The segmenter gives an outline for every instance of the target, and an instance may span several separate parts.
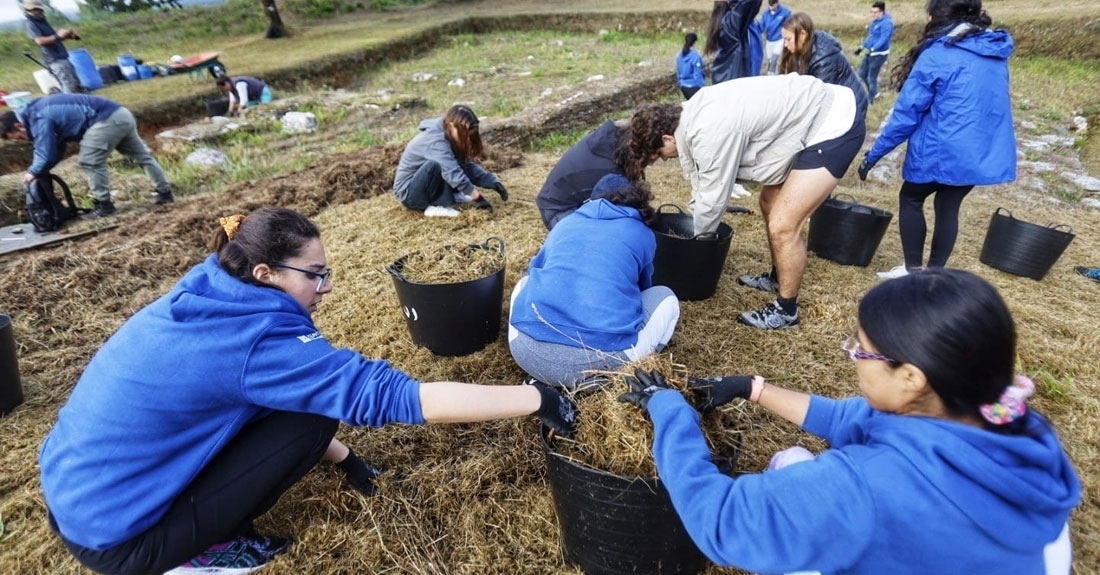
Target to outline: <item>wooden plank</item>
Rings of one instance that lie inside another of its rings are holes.
[[[0,257],[4,257],[16,252],[68,240],[76,239],[96,233],[100,231],[117,227],[118,223],[115,223],[73,233],[66,232],[64,227],[58,231],[46,233],[37,233],[30,224],[22,224],[0,227]]]

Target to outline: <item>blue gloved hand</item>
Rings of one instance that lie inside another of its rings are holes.
[[[631,403],[644,411],[647,407],[648,403],[652,396],[659,391],[671,389],[663,375],[657,370],[647,373],[639,368],[635,368],[634,376],[624,377],[630,391],[619,396],[618,401],[626,403]]]

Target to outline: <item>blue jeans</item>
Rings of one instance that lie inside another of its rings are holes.
[[[869,101],[872,102],[876,99],[878,92],[878,77],[881,69],[884,65],[888,58],[888,55],[869,55],[865,57],[861,63],[859,70],[859,76],[861,80],[867,87]]]

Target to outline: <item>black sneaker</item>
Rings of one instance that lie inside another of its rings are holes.
[[[1093,267],[1077,266],[1073,269],[1079,274],[1085,277],[1094,281],[1100,282],[1100,267]]]
[[[289,538],[276,536],[266,536],[259,533],[253,529],[248,529],[245,533],[237,537],[237,541],[246,544],[269,560],[280,554],[286,552],[289,548],[293,541]]]
[[[96,219],[106,217],[115,214],[117,210],[112,201],[108,200],[103,201],[95,200],[93,202],[93,208],[82,217],[85,219]]]
[[[739,277],[737,281],[741,285],[769,293],[778,293],[779,286],[775,278],[774,279],[769,272],[758,275],[744,275]]]
[[[152,204],[158,205],[162,205],[169,204],[174,202],[174,197],[173,192],[170,191],[166,192],[157,192],[150,200]]]
[[[739,315],[737,322],[760,329],[772,330],[793,328],[799,326],[799,314],[797,308],[793,315],[789,315],[784,313],[780,305],[776,302],[772,302],[760,310],[746,312]]]

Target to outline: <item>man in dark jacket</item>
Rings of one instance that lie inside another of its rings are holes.
[[[34,158],[24,177],[25,184],[47,173],[62,159],[68,142],[80,142],[78,162],[85,173],[94,202],[94,207],[87,217],[95,218],[113,215],[117,210],[111,199],[106,159],[116,149],[135,163],[142,166],[156,187],[155,204],[166,204],[174,201],[171,184],[167,181],[162,169],[139,135],[135,118],[129,110],[108,99],[82,94],[57,94],[36,99],[17,111],[0,114],[0,139],[30,140],[34,148]]]
[[[23,7],[26,17],[25,27],[28,37],[40,47],[44,62],[62,86],[62,91],[66,93],[75,93],[80,92],[80,86],[76,71],[69,59],[69,55],[62,41],[66,39],[79,39],[77,33],[71,29],[54,30],[44,15],[44,2],[40,0],[24,0]]]

